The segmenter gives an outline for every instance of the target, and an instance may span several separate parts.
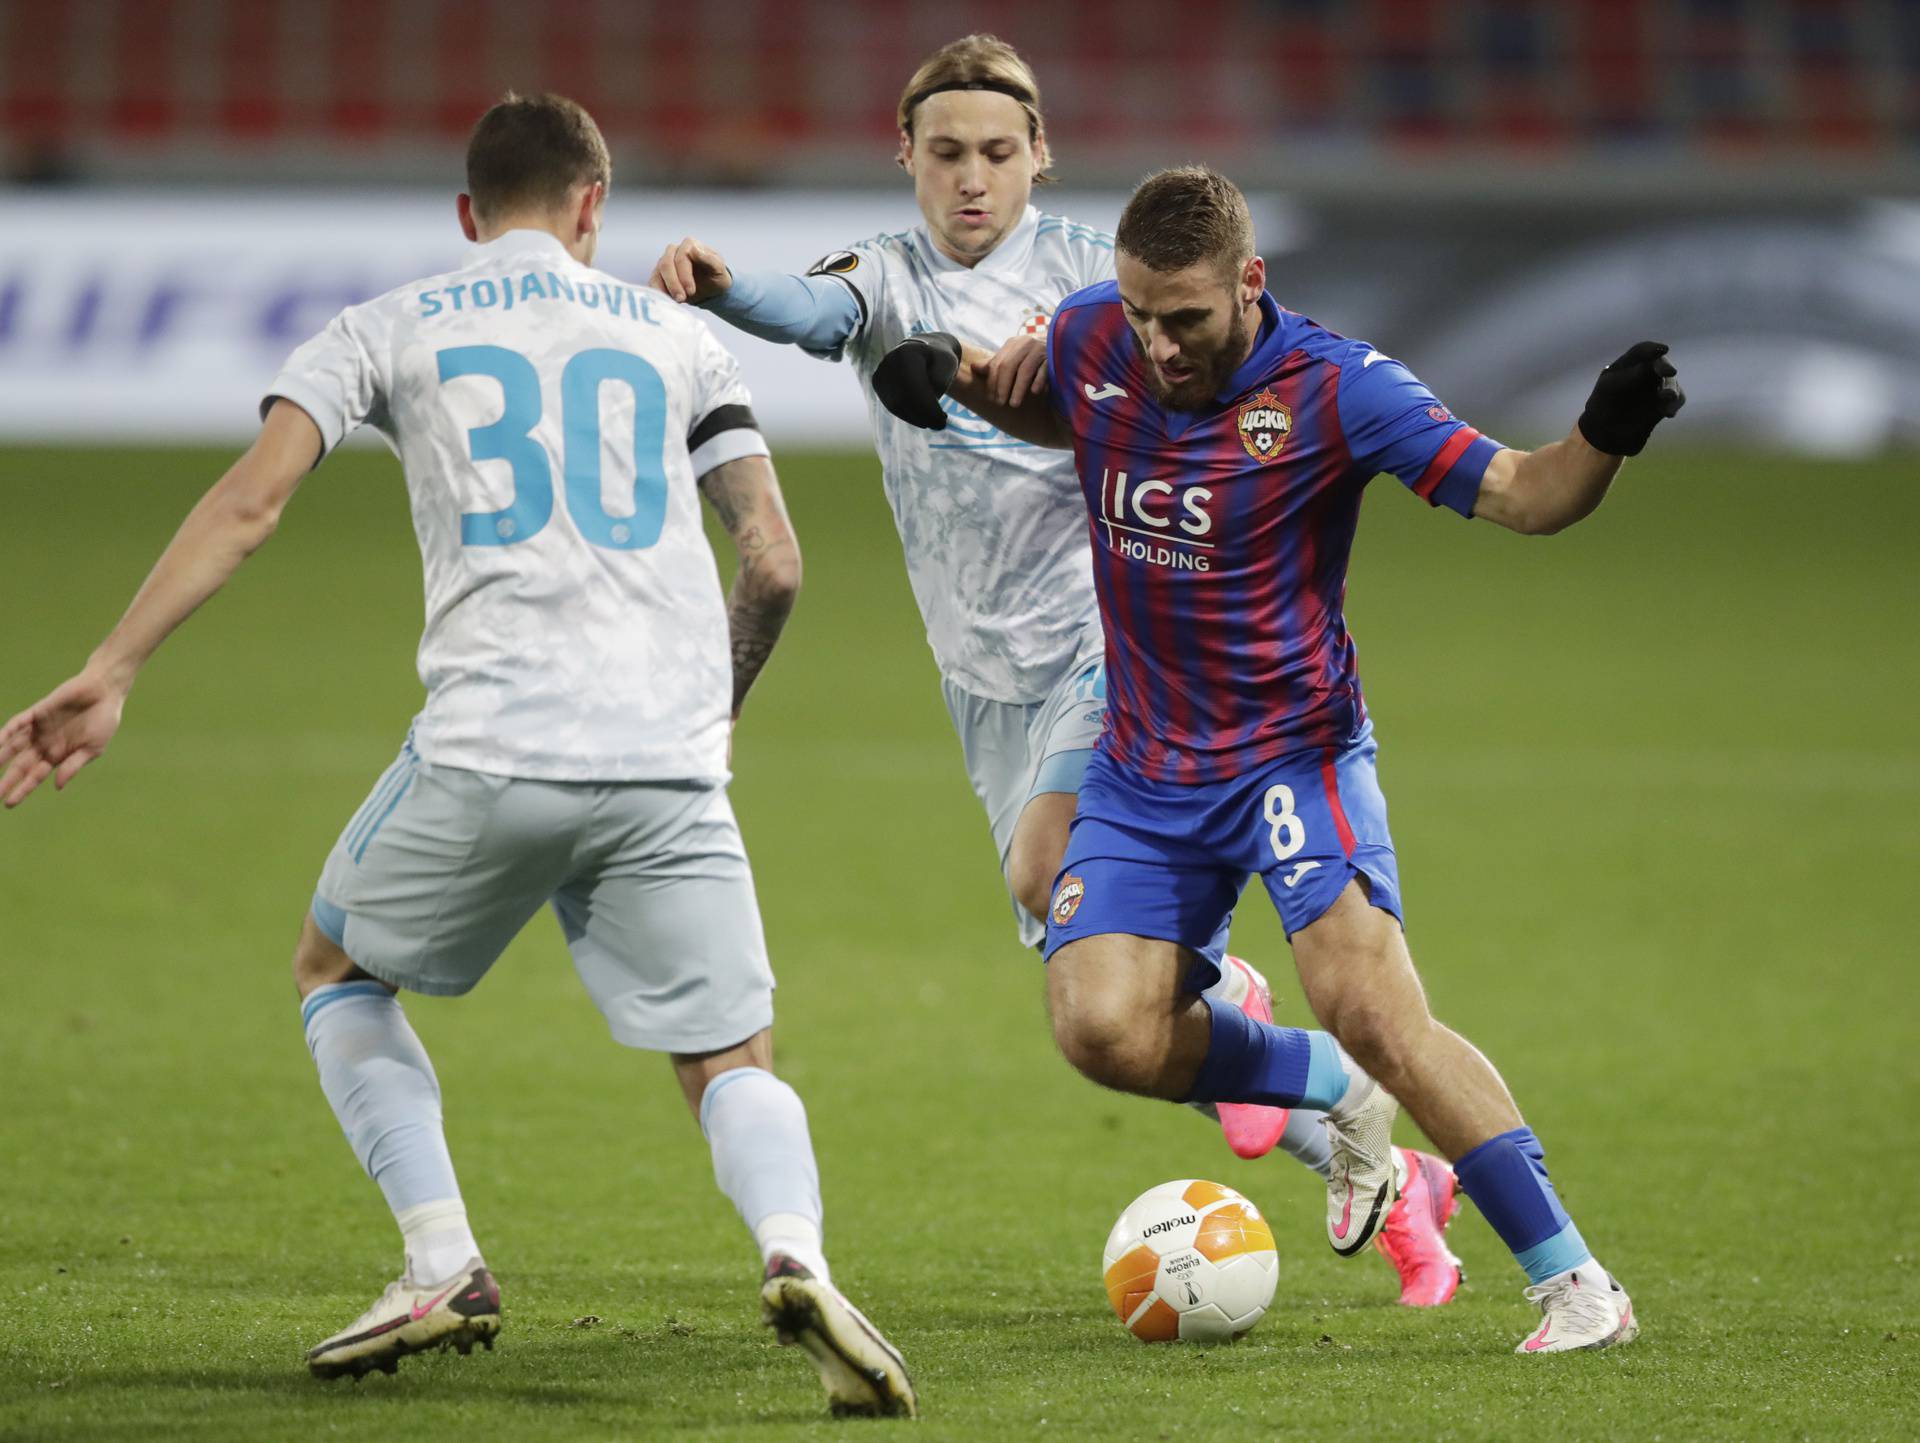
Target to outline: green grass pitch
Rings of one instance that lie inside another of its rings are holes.
[[[1283,1157],[1242,1164],[1188,1111],[1102,1093],[1074,1076],[1049,1045],[1037,962],[1018,948],[867,455],[789,456],[782,468],[809,567],[800,611],[736,738],[736,791],[780,977],[779,1064],[810,1104],[839,1279],[906,1351],[924,1396],[916,1438],[1895,1439],[1920,1433],[1920,1019],[1911,910],[1920,858],[1919,490],[1912,458],[1843,466],[1654,447],[1590,524],[1535,542],[1434,515],[1387,481],[1366,505],[1350,596],[1406,885],[1411,939],[1436,1007],[1505,1069],[1585,1233],[1636,1296],[1644,1336],[1619,1353],[1528,1361],[1508,1354],[1530,1323],[1517,1270],[1471,1208],[1454,1226],[1470,1285],[1438,1314],[1401,1310],[1382,1260],[1336,1261],[1321,1239],[1318,1186]],[[299,1030],[286,961],[324,852],[398,745],[414,708],[419,575],[396,465],[381,452],[333,459],[296,500],[278,537],[150,667],[107,760],[0,821],[0,1427],[5,1439],[584,1438],[891,1436],[903,1425],[831,1425],[809,1368],[756,1325],[754,1257],[661,1060],[612,1045],[543,917],[472,997],[408,1003],[438,1068],[470,1210],[508,1300],[497,1353],[419,1358],[358,1385],[309,1381],[302,1350],[358,1313],[398,1268],[397,1234],[323,1104]],[[16,450],[0,453],[0,715],[25,705],[83,660],[224,453]],[[1283,1263],[1275,1309],[1243,1344],[1216,1352],[1136,1345],[1106,1313],[1098,1253],[1117,1209],[1153,1182],[1209,1175],[1249,1192],[1272,1217]],[[1236,939],[1276,980],[1283,1020],[1304,1017],[1269,904],[1253,893]]]

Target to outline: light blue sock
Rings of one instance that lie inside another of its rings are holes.
[[[1323,1031],[1313,1031],[1308,1034],[1311,1046],[1308,1079],[1301,1101],[1311,1109],[1325,1111],[1333,1108],[1343,1099],[1349,1089],[1350,1081],[1341,1049],[1332,1035]]]
[[[699,1121],[710,1144],[716,1181],[756,1238],[764,1259],[776,1251],[788,1253],[814,1270],[824,1280],[828,1277],[821,1241],[822,1210],[817,1169],[803,1103],[793,1088],[762,1068],[744,1067],[726,1071],[710,1081],[701,1099]]]
[[[305,1036],[317,1066],[321,1086],[357,1159],[381,1189],[404,1234],[411,1272],[421,1280],[442,1278],[476,1255],[443,1132],[440,1089],[427,1055],[396,998],[376,980],[358,980],[316,988],[302,1003]]]

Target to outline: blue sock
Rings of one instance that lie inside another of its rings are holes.
[[[1189,1101],[1247,1103],[1286,1107],[1301,1106],[1323,1110],[1336,1104],[1347,1090],[1348,1079],[1331,1034],[1258,1022],[1237,1007],[1203,996],[1212,1018],[1209,1049],[1199,1069]]]
[[[1592,1259],[1592,1255],[1559,1200],[1545,1169],[1543,1148],[1529,1128],[1523,1127],[1497,1135],[1471,1150],[1452,1165],[1460,1184],[1536,1285]]]

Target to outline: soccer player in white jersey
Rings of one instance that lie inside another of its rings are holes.
[[[716,1177],[761,1246],[764,1319],[815,1360],[836,1412],[914,1413],[914,1391],[897,1351],[832,1287],[822,1247],[817,1171],[801,1099],[771,1072],[772,984],[749,866],[725,790],[731,725],[780,632],[800,582],[800,555],[736,365],[701,322],[654,294],[591,269],[611,167],[600,132],[582,108],[558,96],[506,97],[476,125],[459,219],[474,247],[462,266],[345,310],[293,355],[266,395],[261,436],[194,509],[119,624],[78,674],[0,730],[0,799],[15,806],[51,774],[60,788],[109,744],[139,667],[272,531],[303,476],[357,426],[373,426],[401,457],[425,571],[427,618],[418,664],[428,697],[397,759],[340,836],[321,874],[293,961],[305,1032],[323,1089],[360,1161],[383,1191],[404,1236],[405,1271],[361,1318],[308,1353],[316,1376],[359,1375],[429,1347],[490,1345],[500,1323],[499,1292],[470,1228],[443,1134],[437,1078],[394,993],[466,993],[543,904],[553,906],[582,980],[619,1043],[671,1054],[681,1087],[710,1144]],[[702,531],[697,486],[731,532],[741,563],[728,601]]]
[[[1049,159],[1036,77],[1015,49],[990,35],[968,35],[930,55],[905,86],[898,108],[899,164],[913,178],[922,224],[827,256],[802,275],[733,272],[720,254],[692,237],[666,249],[651,284],[764,339],[798,345],[817,357],[851,359],[866,395],[886,489],[973,788],[985,808],[1024,944],[1039,946],[1080,783],[1105,716],[1104,644],[1094,598],[1086,517],[1071,456],[1026,445],[954,404],[945,431],[926,432],[900,422],[873,396],[872,372],[887,351],[913,331],[939,329],[991,350],[1011,336],[1043,335],[1055,306],[1071,292],[1114,275],[1111,237],[1030,204],[1032,185],[1045,180]],[[1350,1254],[1372,1239],[1401,1276],[1403,1303],[1427,1307],[1449,1301],[1463,1275],[1442,1234],[1458,1205],[1454,1176],[1441,1159],[1396,1148],[1391,1183],[1357,1209],[1369,1224],[1333,1245]],[[1217,1115],[1235,1152],[1254,1158],[1278,1145],[1328,1180],[1330,1217],[1351,1212],[1342,1162],[1352,1141],[1312,1111],[1223,1105]],[[1266,1022],[1272,1011],[1264,979],[1241,959],[1228,958],[1215,993]]]

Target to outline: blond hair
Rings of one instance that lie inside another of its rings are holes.
[[[1020,105],[1027,118],[1029,139],[1038,155],[1044,129],[1038,82],[1031,67],[1013,46],[988,33],[973,33],[946,44],[922,62],[904,88],[897,107],[897,125],[911,140],[915,110],[933,92],[949,89],[981,89],[1007,94]],[[1043,183],[1053,178],[1041,170],[1034,179]]]

